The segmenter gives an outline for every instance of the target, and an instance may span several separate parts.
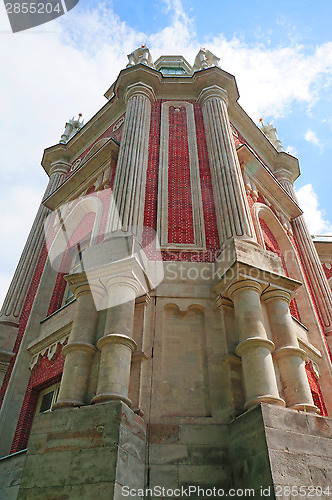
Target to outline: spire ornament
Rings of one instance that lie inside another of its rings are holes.
[[[64,132],[61,137],[59,143],[61,144],[65,144],[81,129],[84,125],[84,120],[80,121],[82,115],[80,112],[76,121],[74,117],[68,121],[65,125],[65,129]]]
[[[193,68],[194,71],[198,71],[206,69],[214,66],[219,67],[219,63],[220,59],[210,51],[204,48],[201,48],[196,56]]]

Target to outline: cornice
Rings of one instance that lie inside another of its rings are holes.
[[[313,242],[319,257],[321,261],[325,262],[326,263],[331,263],[332,261],[332,240],[330,241],[324,241],[314,240]]]
[[[299,177],[300,173],[299,163],[297,158],[285,152],[278,152],[263,132],[253,121],[240,105],[238,102],[231,102],[228,110],[231,123],[232,123],[243,136],[271,170],[273,172],[280,169],[288,170],[291,173],[293,182]]]
[[[120,100],[115,96],[105,104],[77,133],[65,144],[57,144],[45,149],[43,155],[41,163],[47,174],[50,175],[51,164],[57,161],[63,161],[71,163],[99,137],[106,131],[111,124],[121,117],[125,110],[125,103],[123,99]]]
[[[217,67],[212,67],[195,72],[190,76],[165,76],[159,71],[143,64],[139,64],[122,70],[117,79],[104,94],[108,101],[84,126],[67,144],[57,144],[45,149],[42,160],[42,166],[49,175],[51,163],[60,160],[71,162],[99,136],[105,131],[110,124],[123,114],[125,107],[125,98],[128,87],[134,84],[141,83],[150,87],[154,92],[156,99],[187,99],[197,100],[202,90],[211,87],[219,87],[227,92],[230,120],[239,131],[259,154],[263,161],[274,171],[281,168],[289,170],[292,174],[293,181],[299,176],[300,172],[297,159],[285,152],[278,152],[265,135],[238,103],[239,94],[237,84],[234,76]]]
[[[291,198],[278,181],[273,174],[262,162],[251,148],[246,144],[242,144],[237,150],[237,152],[240,163],[245,165],[245,169],[255,182],[269,199],[269,200],[279,211],[284,212],[292,219],[297,217],[303,213],[302,211],[296,203],[293,198]]]
[[[90,157],[77,168],[52,194],[42,202],[49,209],[54,210],[62,204],[67,202],[75,198],[85,189],[87,182],[89,182],[108,166],[110,163],[114,165],[118,157],[119,145],[113,138],[111,138],[106,142]]]

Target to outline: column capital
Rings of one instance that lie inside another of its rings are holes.
[[[226,90],[221,87],[217,85],[212,85],[214,86],[207,87],[202,89],[198,96],[197,101],[202,107],[208,100],[213,99],[218,99],[222,100],[228,107],[228,99],[227,90]]]
[[[112,289],[113,288],[118,286],[122,287],[126,287],[131,289],[135,292],[135,296],[137,296],[142,289],[141,283],[135,275],[133,272],[133,276],[119,275],[121,276],[113,276],[108,279],[104,280],[106,288],[109,294]]]
[[[104,346],[108,344],[120,344],[125,346],[129,348],[133,352],[136,350],[137,346],[136,342],[131,338],[128,336],[118,333],[112,333],[101,337],[97,343],[97,348],[101,351]]]
[[[67,282],[71,291],[72,291],[76,299],[82,295],[90,294],[94,296],[102,297],[105,296],[106,292],[105,288],[98,282],[92,279],[88,279],[85,272],[81,273],[70,274],[63,277]]]
[[[62,354],[65,356],[70,352],[77,351],[86,352],[90,354],[94,354],[97,351],[95,347],[91,344],[84,342],[72,342],[65,345],[62,350]]]
[[[229,287],[228,292],[229,297],[233,300],[234,295],[239,291],[246,289],[254,290],[255,291],[259,294],[261,294],[262,290],[262,284],[257,281],[252,280],[248,279],[244,279],[234,283]]]
[[[275,349],[275,345],[271,340],[260,338],[262,337],[249,337],[243,341],[238,344],[235,351],[238,356],[242,357],[243,353],[250,349],[259,347],[268,349],[271,354]]]
[[[277,167],[277,168],[273,173],[274,175],[281,184],[284,183],[290,183],[292,186],[293,184],[293,179],[292,172],[286,169],[281,167]]]
[[[72,165],[68,162],[64,160],[58,160],[52,163],[51,162],[50,172],[49,170],[50,178],[52,175],[59,174],[67,174],[71,166]]]
[[[125,98],[126,104],[130,98],[134,96],[140,95],[148,99],[152,103],[156,101],[156,96],[153,88],[150,86],[142,82],[138,82],[128,86],[125,94]]]
[[[295,294],[285,290],[281,289],[273,289],[264,292],[261,297],[266,302],[273,300],[279,299],[284,301],[289,305],[291,301]]]
[[[284,346],[279,348],[275,350],[274,355],[275,358],[278,359],[285,357],[294,356],[298,357],[302,359],[304,362],[307,358],[306,352],[302,349],[301,348],[289,345],[290,346]]]

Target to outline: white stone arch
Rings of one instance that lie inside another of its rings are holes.
[[[98,150],[111,138],[107,137],[109,138],[105,138],[101,139],[95,143],[84,157],[83,157],[81,165],[82,165]]]
[[[293,245],[284,228],[276,216],[270,208],[262,203],[256,202],[252,208],[252,215],[254,225],[257,235],[258,242],[265,248],[264,238],[260,224],[259,219],[264,220],[274,235],[276,239],[286,264],[287,271],[290,277],[304,284],[297,290],[296,299],[298,305],[301,318],[305,325],[309,328],[312,323],[312,310],[313,308],[307,288],[305,283],[306,283],[298,257]]]
[[[103,205],[101,201],[98,197],[89,195],[80,199],[75,206],[71,209],[72,202],[64,205],[63,205],[56,211],[55,224],[54,224],[57,229],[55,237],[50,241],[46,241],[48,251],[48,255],[53,268],[63,272],[68,272],[68,270],[60,270],[63,255],[68,248],[68,244],[74,232],[80,223],[87,214],[92,213],[96,214],[89,242],[89,246],[95,245],[100,231],[100,226],[103,210]]]
[[[264,220],[277,240],[279,247],[284,257],[288,273],[289,273],[290,277],[303,282],[303,276],[296,252],[284,228],[276,216],[270,208],[262,203],[256,202],[252,208],[253,221],[257,236],[257,240],[262,247],[266,248],[263,234],[259,219]]]

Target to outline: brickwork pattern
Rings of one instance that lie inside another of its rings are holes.
[[[210,169],[209,165],[202,111],[199,105],[194,101],[186,101],[194,104],[194,110],[201,185],[206,242],[206,251],[199,252],[173,251],[162,251],[162,259],[165,261],[182,261],[211,262],[215,261],[216,256],[219,251],[219,240],[216,220]],[[151,258],[155,258],[152,248],[147,248],[147,246],[153,232],[149,232],[149,227],[156,231],[157,219],[158,174],[159,166],[160,130],[161,110],[161,101],[157,101],[152,107],[149,146],[149,153],[146,188],[146,198],[145,202],[143,243],[146,249],[147,255]],[[182,235],[181,224],[173,229],[173,243],[181,242]],[[182,138],[171,137],[172,147],[180,149],[184,147],[182,143]],[[181,184],[181,176],[183,176],[181,169],[174,169],[174,174],[179,178],[175,181]],[[179,193],[178,190],[174,190],[174,194],[178,197]],[[168,206],[172,207],[172,198]],[[183,200],[182,204],[187,204]],[[183,148],[181,154],[183,155]]]
[[[14,347],[13,351],[15,355],[12,359],[7,370],[0,392],[0,407],[1,407],[3,400],[9,381],[23,337],[37,291],[37,290],[42,274],[46,261],[48,253],[46,243],[43,248],[32,280],[29,289],[23,308],[23,312],[20,318],[19,325],[18,333]]]
[[[168,181],[168,241],[171,243],[194,243],[193,211],[191,193],[190,172],[188,138],[186,108],[184,107],[179,108],[170,107],[169,112],[169,148]]]
[[[332,264],[328,263],[322,263],[323,269],[328,280],[331,278],[332,278]]]
[[[123,123],[117,130],[113,131],[114,126],[118,121],[124,117],[124,115],[123,115],[115,122],[111,124],[105,132],[101,135],[86,149],[84,151],[73,163],[73,164],[77,162],[79,160],[84,160],[84,158],[94,146],[97,142],[103,139],[110,138],[112,137],[114,139],[118,142],[119,142],[120,144],[123,130]],[[73,172],[69,170],[67,177],[69,177]]]
[[[95,218],[95,214],[91,212],[85,215],[72,235],[68,243],[67,248],[62,259],[60,272],[58,274],[55,286],[52,295],[48,312],[48,316],[53,313],[61,307],[66,286],[66,282],[63,277],[69,272],[72,261],[78,250],[78,243],[89,240]]]
[[[286,275],[289,276],[287,269],[286,263],[283,255],[276,239],[272,232],[264,220],[259,219],[260,224],[262,229],[266,249],[275,253],[281,258],[284,270]],[[292,299],[290,305],[290,309],[292,316],[296,318],[297,320],[301,322],[301,317],[298,308],[297,304],[296,299]]]
[[[61,353],[62,349],[60,345],[52,360],[48,360],[47,355],[43,357],[33,371],[28,384],[27,390],[21,410],[19,419],[12,445],[11,450],[11,454],[26,448],[32,424],[34,418],[39,395],[40,391],[59,381],[63,370],[64,358]]]
[[[327,410],[325,404],[321,390],[319,382],[314,373],[312,368],[311,363],[306,363],[305,366],[310,388],[313,396],[314,403],[320,410],[320,415],[324,416],[328,416]]]

